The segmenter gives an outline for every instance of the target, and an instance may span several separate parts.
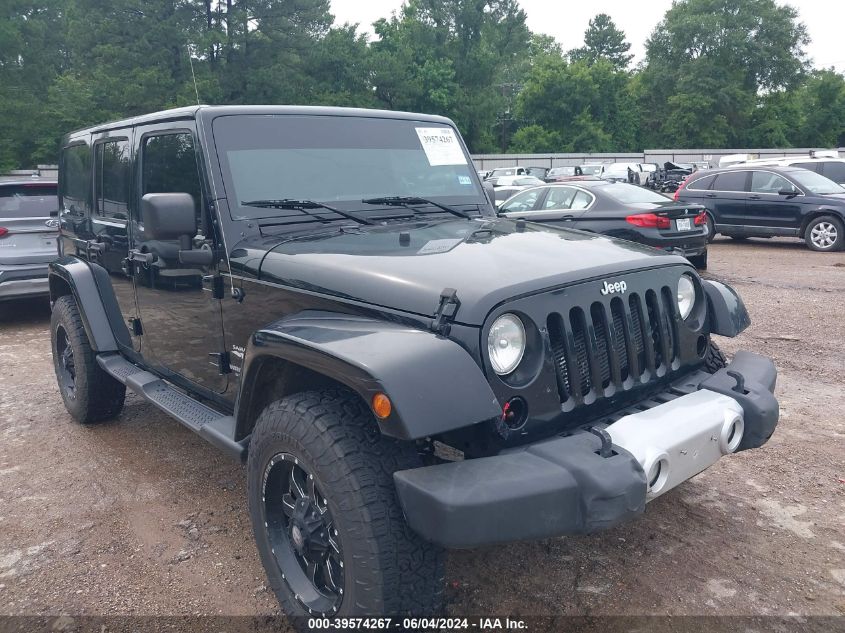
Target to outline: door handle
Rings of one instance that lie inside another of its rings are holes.
[[[569,215],[564,215],[560,218],[563,220],[571,220],[575,218],[575,216],[574,215],[568,214]]]
[[[760,200],[761,198],[761,196],[757,195],[753,195],[749,196],[750,201],[751,200]]]
[[[711,198],[715,198],[716,196],[716,194],[714,193],[707,193],[706,192],[705,197]]]

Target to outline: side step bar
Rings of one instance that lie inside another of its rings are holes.
[[[136,366],[114,351],[97,355],[97,362],[103,370],[191,430],[233,457],[243,462],[247,454],[247,442],[234,442],[235,419],[212,409],[175,388],[157,376]]]

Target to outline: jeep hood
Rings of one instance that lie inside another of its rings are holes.
[[[233,250],[231,261],[233,272],[271,282],[425,316],[434,316],[443,289],[455,288],[461,304],[454,321],[479,326],[493,307],[508,299],[588,279],[603,280],[634,270],[686,263],[683,258],[633,243],[579,231],[557,229],[505,219],[454,220],[383,226],[364,226],[305,236],[267,236],[243,241]]]

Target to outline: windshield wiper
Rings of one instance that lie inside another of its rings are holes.
[[[349,219],[362,224],[372,225],[374,222],[349,212],[343,211],[334,207],[318,202],[310,200],[282,199],[260,199],[262,200],[242,201],[241,206],[250,206],[264,208],[291,209],[304,211],[308,209],[315,209],[322,208],[337,214],[342,217]],[[316,217],[322,217],[315,214],[307,214]]]
[[[439,208],[456,216],[468,219],[471,217],[467,213],[446,205],[441,204],[425,198],[410,196],[387,196],[385,197],[379,197],[363,199],[361,203],[368,204],[381,204],[391,206],[400,206],[413,209],[414,206],[425,204],[431,205]]]

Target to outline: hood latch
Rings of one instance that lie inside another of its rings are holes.
[[[445,336],[449,334],[450,329],[450,325],[454,318],[460,305],[460,301],[457,297],[457,291],[453,288],[446,288],[441,291],[439,304],[435,312],[434,318],[431,322],[430,327],[435,333]]]

